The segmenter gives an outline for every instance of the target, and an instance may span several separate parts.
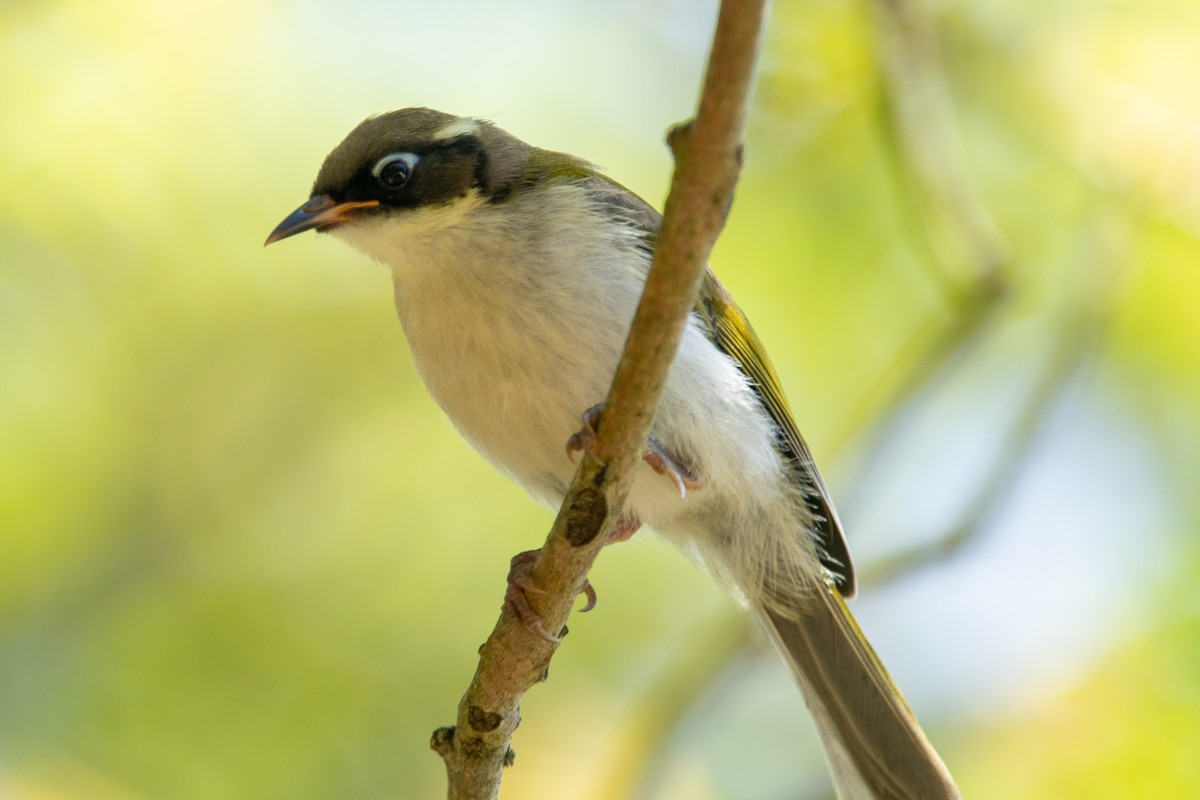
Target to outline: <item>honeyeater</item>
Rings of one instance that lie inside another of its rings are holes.
[[[309,199],[272,231],[268,243],[311,229],[333,234],[391,270],[396,307],[421,380],[463,436],[486,458],[540,500],[557,507],[577,468],[565,445],[580,428],[581,414],[605,398],[643,287],[662,218],[650,205],[579,158],[530,146],[487,121],[414,107],[367,118],[324,159]],[[752,608],[790,665],[818,728],[840,798],[957,798],[953,780],[845,604],[855,591],[854,572],[839,519],[759,338],[721,283],[708,271],[686,327],[618,532],[625,537],[643,523],[697,558],[723,585]]]

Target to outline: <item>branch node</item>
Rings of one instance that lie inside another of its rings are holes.
[[[448,761],[453,751],[453,744],[455,733],[455,726],[438,727],[433,733],[430,742],[430,747],[444,759]]]
[[[474,731],[483,732],[489,732],[498,728],[503,720],[502,714],[486,711],[478,706],[472,704],[468,709],[468,722]]]
[[[695,120],[693,118],[671,126],[666,135],[666,142],[671,150],[677,162],[684,156],[684,152],[690,143]]]
[[[600,532],[608,512],[608,503],[603,493],[594,487],[585,487],[572,497],[567,511],[565,537],[574,547],[584,547],[591,543]]]

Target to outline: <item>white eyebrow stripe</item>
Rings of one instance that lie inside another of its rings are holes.
[[[439,131],[435,134],[434,139],[440,141],[448,140],[463,135],[474,135],[478,133],[479,128],[479,124],[478,120],[467,118],[463,118],[455,121]]]

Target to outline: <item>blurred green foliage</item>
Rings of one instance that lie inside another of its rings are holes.
[[[666,3],[561,4],[218,2],[195,8],[142,1],[41,0],[0,5],[0,797],[19,799],[434,797],[442,791],[442,764],[424,748],[431,730],[449,722],[498,607],[508,556],[540,542],[551,518],[469,451],[418,386],[392,313],[387,274],[320,236],[260,250],[265,233],[303,198],[323,154],[366,113],[420,103],[490,117],[526,140],[587,156],[655,202],[670,172],[661,132],[692,109],[714,8]],[[1077,620],[1106,633],[1066,677],[1033,659],[1008,686],[974,685],[961,712],[910,694],[969,797],[1184,797],[1200,787],[1196,577],[1200,443],[1200,49],[1200,8],[1185,2],[997,3],[920,4],[935,29],[971,174],[1013,258],[1000,347],[971,353],[974,387],[1014,384],[1081,304],[1101,307],[1105,333],[1068,405],[1100,409],[1121,430],[1057,442],[1067,479],[1108,458],[1119,471],[1135,445],[1128,491],[1102,492],[1081,476],[1074,507],[1041,506],[1045,541],[1115,502],[1145,524],[1095,535],[1099,550],[1133,554],[1112,600]],[[853,451],[862,431],[883,414],[881,376],[920,367],[905,343],[926,325],[952,316],[888,120],[875,20],[864,3],[777,3],[765,50],[743,184],[714,264],[767,341],[802,425],[823,464]],[[796,781],[820,797],[822,777],[755,741],[773,730],[808,738],[801,704],[777,669],[750,659],[676,710],[664,686],[682,687],[740,641],[730,604],[678,555],[644,535],[599,562],[600,610],[576,622],[548,683],[527,697],[508,797],[625,797],[635,785],[654,798],[799,796]],[[977,601],[1014,609],[1008,625],[947,646],[994,660],[1021,640],[1042,583],[1017,599],[979,587]],[[1030,552],[1027,568],[1071,589],[1092,563],[1082,554],[1045,565]],[[948,453],[979,417],[960,401],[931,435]],[[721,703],[760,679],[787,700]],[[907,579],[931,586],[960,567],[956,559]],[[782,720],[743,719],[729,708],[779,707]],[[856,482],[853,466],[833,468],[835,497]],[[1000,542],[1018,526],[995,523],[987,537]],[[896,470],[925,471],[918,452]]]

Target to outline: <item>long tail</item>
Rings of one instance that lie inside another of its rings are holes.
[[[805,598],[804,606],[797,619],[786,618],[768,610],[759,610],[761,619],[792,667],[820,733],[840,800],[940,800],[961,797],[948,770],[924,734],[908,705],[865,638],[841,596],[832,587],[823,586]]]

